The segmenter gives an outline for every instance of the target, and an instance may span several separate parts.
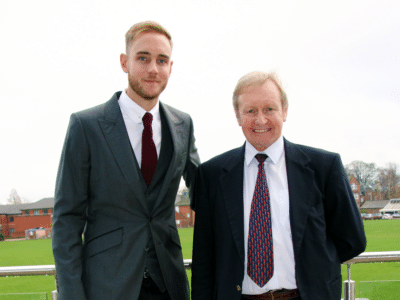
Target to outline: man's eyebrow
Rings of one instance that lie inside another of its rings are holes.
[[[138,55],[150,55],[150,52],[146,51],[139,51],[135,54]],[[164,54],[160,54],[157,56],[169,59],[170,57],[168,55]]]

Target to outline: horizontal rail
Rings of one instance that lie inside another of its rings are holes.
[[[393,262],[400,261],[400,251],[388,251],[386,252],[364,252],[362,253],[358,256],[343,263],[344,264],[348,265],[349,264],[366,263],[383,262]]]
[[[18,276],[41,275],[56,275],[55,265],[36,265],[34,266],[18,266],[0,267],[0,277],[9,276]],[[344,265],[362,263],[389,262],[393,262],[400,261],[400,251],[391,251],[387,252],[365,252],[354,258],[343,263]],[[191,269],[192,265],[192,259],[184,259],[184,265],[185,269]]]
[[[192,267],[192,259],[184,259],[184,265],[185,269],[191,269]]]
[[[20,276],[43,275],[56,275],[56,272],[55,265],[36,265],[32,266],[14,266],[0,267],[0,277],[13,276]],[[192,261],[191,259],[184,259],[184,265],[185,269],[191,269]]]
[[[33,266],[16,266],[4,267],[0,267],[0,277],[11,276],[20,276],[41,275],[54,275],[56,274],[55,265],[35,265]]]
[[[0,277],[13,276],[45,275],[56,275],[55,265],[37,265],[33,266],[18,266],[0,267]],[[354,258],[343,263],[345,265],[347,265],[348,271],[348,283],[350,283],[350,267],[352,264],[363,263],[390,262],[400,261],[400,251],[391,251],[389,252],[365,252]],[[192,259],[184,259],[184,265],[185,269],[192,269]],[[355,299],[354,294],[351,294],[350,287],[348,287],[348,295],[345,295],[345,299]],[[57,292],[56,290],[52,292],[52,299],[57,299]],[[56,283],[58,278],[55,278]]]

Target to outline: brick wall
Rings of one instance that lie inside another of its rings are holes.
[[[350,185],[356,201],[358,208],[360,209],[362,202],[362,197],[359,183],[358,182],[354,176],[352,176],[350,180]]]
[[[40,215],[18,216],[14,216],[14,221],[13,223],[9,223],[10,228],[14,228],[14,232],[11,237],[25,237],[25,230],[39,227],[46,228],[52,228],[52,219],[51,215],[47,214],[49,215]]]
[[[1,233],[6,237],[8,237],[10,233],[9,232],[8,219],[7,215],[0,215],[0,225],[1,229],[0,232]]]
[[[183,205],[179,206],[175,206],[175,217],[176,223],[178,228],[184,228],[193,227],[194,225],[195,218],[195,214],[193,210],[191,210],[189,205]]]

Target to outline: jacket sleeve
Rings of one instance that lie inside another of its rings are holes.
[[[366,239],[362,219],[358,208],[345,171],[339,155],[336,155],[334,159],[328,178],[325,197],[326,220],[327,234],[333,241],[337,250],[338,255],[341,262],[346,261],[356,256],[365,250],[366,244]]]
[[[215,263],[215,250],[212,215],[212,211],[209,200],[209,190],[208,186],[204,180],[201,165],[198,169],[195,192],[196,206],[196,220],[194,230],[193,252],[192,267],[192,282],[191,286],[192,290],[192,300],[207,300],[214,299],[215,282],[216,278]]]
[[[71,117],[62,152],[57,176],[55,194],[55,203],[53,217],[53,252],[55,260],[57,278],[58,300],[77,299],[82,300],[86,298],[81,278],[82,276],[82,235],[86,222],[86,211],[88,195],[88,185],[90,165],[90,157],[89,148],[81,121],[74,113]]]
[[[187,156],[186,161],[185,168],[183,172],[183,177],[187,186],[189,190],[189,194],[191,201],[191,208],[194,209],[194,198],[193,196],[197,169],[200,163],[200,160],[195,143],[194,131],[192,119],[190,117],[190,132],[189,136]]]

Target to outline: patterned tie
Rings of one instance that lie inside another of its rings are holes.
[[[142,135],[142,151],[141,170],[142,174],[147,186],[149,186],[155,171],[157,163],[157,153],[154,141],[153,142],[152,121],[153,117],[150,113],[146,112],[143,118],[144,129]]]
[[[264,162],[268,156],[264,154],[258,154],[255,156],[259,163],[256,184],[251,207],[249,226],[248,247],[248,257],[247,274],[258,286],[263,287],[272,277],[274,268],[273,261],[273,248],[271,222],[269,192],[264,167]]]

